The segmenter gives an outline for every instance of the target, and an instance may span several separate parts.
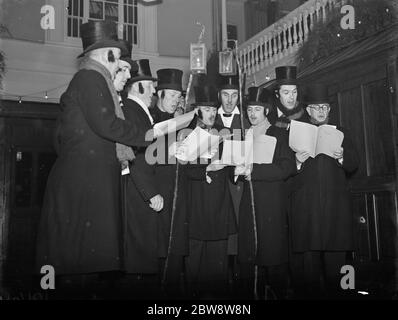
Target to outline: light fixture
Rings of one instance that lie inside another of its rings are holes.
[[[236,63],[234,53],[231,49],[227,49],[219,52],[219,74],[225,76],[231,76],[236,74]]]
[[[190,48],[190,69],[192,73],[204,73],[204,74],[208,71],[206,70],[207,54],[206,47],[204,43],[191,43]]]
[[[48,96],[46,91],[45,95],[45,99],[48,99]]]
[[[18,103],[22,103],[22,98],[20,96],[19,99]]]

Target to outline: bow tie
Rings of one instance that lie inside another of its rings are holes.
[[[226,117],[231,117],[233,114],[232,113],[228,114],[227,113],[223,113],[223,116]]]

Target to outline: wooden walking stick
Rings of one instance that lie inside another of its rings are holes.
[[[167,275],[167,271],[169,262],[169,257],[171,253],[172,244],[173,240],[174,222],[176,208],[178,195],[179,169],[180,165],[179,161],[177,161],[175,175],[175,183],[173,197],[171,217],[170,230],[168,245],[167,255],[166,258],[165,265],[162,277],[162,287],[164,290]],[[183,109],[184,113],[186,112],[186,108],[192,83],[193,78],[193,74],[191,73],[189,77],[189,78],[186,95],[185,98],[185,103]]]
[[[237,52],[237,46],[235,46],[236,61],[238,66],[238,71],[240,98],[240,111],[241,115],[240,120],[241,118],[242,137],[244,140],[245,136],[245,127],[243,119],[244,114],[243,111],[243,94],[245,85],[246,75],[244,73],[242,77],[242,71],[240,63]],[[253,224],[254,244],[254,259],[257,255],[258,241],[257,229],[256,218],[255,208],[253,184],[250,178],[249,183],[251,202]],[[257,288],[258,282],[258,267],[255,263],[254,288],[254,296],[257,301],[258,298],[258,292]],[[241,78],[244,77],[244,79]]]

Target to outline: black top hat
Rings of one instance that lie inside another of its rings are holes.
[[[83,52],[77,57],[81,57],[91,50],[110,47],[115,48],[120,48],[122,52],[127,51],[123,42],[119,41],[117,33],[116,23],[109,21],[94,21],[90,20],[90,21],[81,25],[81,37],[83,48]]]
[[[148,80],[153,81],[157,81],[157,78],[152,77],[149,61],[148,59],[142,59],[138,60],[134,60],[138,68],[134,71],[132,67],[131,77],[128,82],[131,83],[139,81],[143,81]]]
[[[246,106],[253,105],[257,105],[262,106],[268,108],[272,108],[274,101],[272,92],[264,88],[260,87],[252,87],[248,88],[248,94],[246,97]]]
[[[132,55],[132,44],[129,42],[125,40],[120,40],[123,44],[125,48],[125,50],[122,50],[120,60],[124,61],[130,64],[131,70],[131,72],[136,72],[136,71],[138,68],[137,64],[131,59]]]
[[[220,91],[223,90],[232,89],[239,90],[239,82],[237,74],[236,76],[222,76],[221,79],[221,84],[219,89]]]
[[[213,107],[217,108],[219,103],[218,104],[218,100],[217,91],[214,86],[210,86],[206,85],[207,86],[200,86],[194,87],[195,95],[195,101],[194,106],[206,106]]]
[[[316,83],[309,85],[306,89],[306,93],[304,101],[307,104],[314,104],[329,103],[328,89],[326,85],[321,83]]]
[[[182,81],[183,71],[182,71],[178,69],[173,69],[169,68],[167,69],[161,69],[157,71],[158,83],[157,90],[168,89],[176,90],[182,92]]]
[[[296,85],[297,83],[296,76],[297,78],[297,70],[296,66],[280,66],[282,67],[278,67],[275,69],[276,77],[276,84],[279,85]]]

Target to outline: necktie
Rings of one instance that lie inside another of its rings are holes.
[[[227,113],[223,113],[223,116],[226,117],[231,117],[232,115],[232,113],[228,114]]]

